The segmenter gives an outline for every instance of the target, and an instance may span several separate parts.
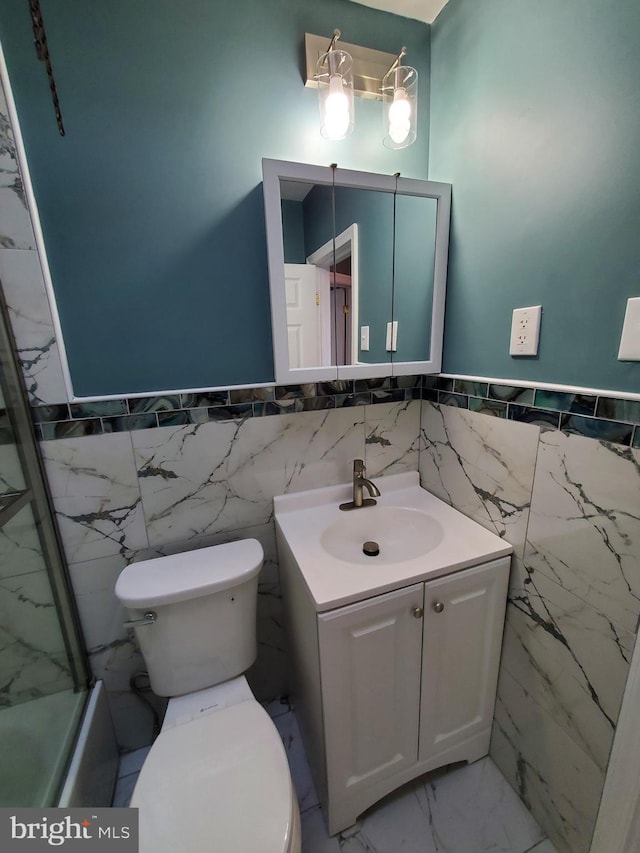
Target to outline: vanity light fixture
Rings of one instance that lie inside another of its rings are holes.
[[[342,33],[336,29],[327,49],[326,37],[305,33],[306,75],[305,86],[318,88],[320,107],[322,136],[331,140],[343,139],[354,130],[354,95],[383,102],[385,146],[395,149],[405,148],[415,141],[417,134],[417,96],[418,74],[416,69],[401,64],[407,51],[404,46],[398,56],[358,45],[341,42],[341,49],[335,46]]]
[[[339,29],[335,29],[327,51],[317,60],[316,77],[318,87],[321,122],[320,134],[330,140],[340,140],[349,135],[354,129],[354,91],[352,70],[353,62],[351,55],[346,51],[335,47],[341,34]]]
[[[387,147],[393,149],[399,149],[407,147],[413,143],[417,136],[417,96],[418,74],[415,68],[402,65],[402,60],[408,50],[404,47],[384,77],[382,83],[384,135],[383,144]]]

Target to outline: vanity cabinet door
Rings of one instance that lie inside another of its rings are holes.
[[[423,667],[421,694],[420,735],[420,761],[431,758],[485,730],[489,733],[493,716],[509,574],[509,557],[425,583],[424,614]]]
[[[413,611],[420,613],[423,600],[423,584],[416,585],[320,615],[318,621],[329,799],[355,796],[358,789],[371,786],[412,765],[417,761],[422,621]]]

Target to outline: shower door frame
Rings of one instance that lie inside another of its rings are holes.
[[[12,430],[25,481],[25,488],[4,506],[0,508],[0,529],[27,505],[31,507],[50,583],[62,634],[68,655],[75,691],[84,690],[90,686],[91,676],[78,614],[56,524],[44,469],[37,448],[37,441],[30,415],[30,407],[24,387],[22,374],[15,355],[17,351],[8,309],[0,280],[0,363],[4,377],[5,406]]]

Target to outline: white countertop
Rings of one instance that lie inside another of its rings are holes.
[[[379,506],[412,508],[425,513],[441,524],[444,532],[442,540],[428,553],[396,563],[376,563],[375,557],[353,565],[331,555],[321,545],[321,537],[325,529],[340,518],[368,513],[368,507],[346,513],[338,509],[339,504],[352,499],[352,487],[350,483],[274,497],[276,527],[288,544],[299,567],[318,612],[348,604],[420,581],[425,581],[512,554],[513,548],[509,543],[484,528],[420,487],[418,471],[383,477],[373,478],[382,495],[376,500]]]

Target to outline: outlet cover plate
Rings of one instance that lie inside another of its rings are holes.
[[[541,304],[524,308],[514,309],[512,317],[510,344],[510,356],[537,356],[542,308]]]
[[[640,360],[640,297],[634,297],[627,300],[626,309],[621,338],[618,359],[625,361],[636,361]]]

